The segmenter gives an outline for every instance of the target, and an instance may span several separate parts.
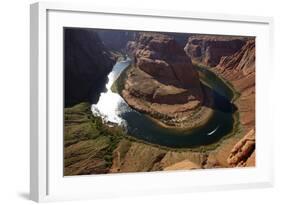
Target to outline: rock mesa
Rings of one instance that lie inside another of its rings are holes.
[[[131,53],[134,59],[134,64],[128,73],[127,78],[124,83],[124,89],[121,94],[130,106],[138,110],[149,114],[154,118],[159,119],[167,125],[186,127],[185,121],[189,120],[193,125],[202,120],[201,117],[206,118],[210,115],[211,110],[202,108],[203,102],[209,100],[206,96],[199,79],[198,73],[193,67],[191,60],[185,53],[181,46],[178,45],[174,38],[163,34],[147,33],[140,33],[134,42],[129,42],[127,48]],[[197,115],[192,115],[195,109],[198,109]]]

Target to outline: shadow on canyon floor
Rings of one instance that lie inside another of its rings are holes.
[[[212,89],[207,86],[203,85],[200,86],[203,86],[203,90],[205,94],[206,97],[208,95],[205,93],[212,93],[212,102],[208,101],[209,100],[204,100],[203,105],[207,107],[211,108],[214,110],[218,110],[222,112],[229,113],[235,113],[238,109],[236,105],[231,102],[228,98],[222,95],[216,91]]]

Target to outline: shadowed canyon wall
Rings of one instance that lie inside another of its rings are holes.
[[[73,105],[83,101],[97,102],[100,93],[104,88],[108,73],[110,72],[115,61],[111,54],[105,47],[102,43],[96,32],[91,29],[84,29],[66,28],[64,31],[64,69],[65,77],[64,81],[65,93],[65,106]]]

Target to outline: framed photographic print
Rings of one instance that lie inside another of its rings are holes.
[[[167,193],[221,189],[260,187],[271,186],[273,181],[272,145],[272,136],[270,132],[270,122],[271,114],[263,108],[270,106],[270,97],[267,91],[270,87],[269,72],[272,68],[272,19],[268,17],[239,16],[172,11],[139,10],[119,8],[98,8],[94,5],[51,3],[36,3],[31,6],[31,182],[31,199],[37,201],[63,200],[133,195],[153,193]]]

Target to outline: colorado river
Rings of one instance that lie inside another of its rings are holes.
[[[206,69],[198,68],[197,69],[200,74],[200,78],[204,80],[204,83],[212,89],[215,102],[214,114],[208,123],[202,127],[199,128],[192,131],[186,131],[173,128],[166,128],[162,127],[147,116],[129,107],[120,95],[111,91],[111,87],[114,82],[122,72],[125,69],[131,64],[131,59],[128,58],[122,61],[118,61],[114,66],[112,71],[108,76],[108,82],[106,85],[107,91],[101,94],[98,103],[92,105],[92,111],[94,115],[102,117],[105,122],[111,122],[126,126],[127,131],[129,135],[147,142],[164,146],[176,148],[195,147],[212,144],[218,141],[233,130],[234,122],[234,116],[235,108],[231,102],[234,93],[214,74]]]

